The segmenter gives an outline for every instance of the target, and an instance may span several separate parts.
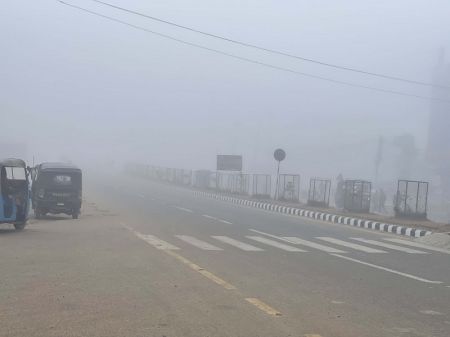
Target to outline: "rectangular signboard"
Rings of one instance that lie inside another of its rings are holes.
[[[242,171],[242,156],[240,155],[217,155],[217,171]]]

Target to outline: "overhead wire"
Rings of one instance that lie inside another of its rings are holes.
[[[62,0],[57,0],[62,4],[99,17],[139,30],[167,39],[186,45],[208,51],[235,59],[249,63],[256,64],[268,68],[289,73],[337,84],[379,92],[392,94],[401,96],[412,97],[425,100],[435,100],[450,103],[450,100],[443,99],[407,93],[400,91],[398,91],[376,87],[357,84],[353,83],[329,78],[299,71],[263,62],[233,54],[180,39],[172,36],[157,32],[151,30],[107,15],[66,2]]]
[[[346,71],[382,78],[391,80],[404,82],[417,85],[425,86],[446,88],[450,89],[450,87],[443,85],[409,79],[392,75],[367,71],[353,67],[343,66],[310,58],[305,57],[269,48],[263,47],[253,44],[237,40],[211,33],[176,23],[176,22],[166,20],[140,12],[123,7],[99,0],[90,0],[90,1],[122,11],[162,23],[200,34],[243,46],[259,50],[266,52],[283,56],[324,66]]]

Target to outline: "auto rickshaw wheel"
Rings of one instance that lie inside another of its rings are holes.
[[[72,218],[74,219],[78,219],[79,217],[79,212],[75,212],[72,214]]]
[[[26,221],[18,223],[16,223],[14,225],[16,231],[21,231],[25,228],[26,224]]]

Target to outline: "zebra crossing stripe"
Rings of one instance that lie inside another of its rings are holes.
[[[211,236],[215,239],[233,246],[245,251],[263,251],[263,249],[231,238],[226,236]]]
[[[346,252],[339,249],[334,248],[310,241],[305,240],[298,237],[282,237],[292,243],[301,245],[312,248],[329,253],[336,253],[341,254]]]
[[[448,254],[450,254],[450,250],[445,249],[436,247],[430,246],[416,242],[393,238],[384,238],[384,240],[404,245],[415,247],[424,249],[438,252]]]
[[[341,250],[323,245],[296,237],[282,237],[278,236],[268,233],[253,229],[249,229],[250,231],[269,237],[282,241],[293,244],[297,244],[327,252],[328,253],[345,253],[347,252]]]
[[[215,246],[204,241],[198,239],[194,237],[185,235],[177,235],[175,236],[183,241],[203,250],[214,251],[221,251],[224,249]]]
[[[318,239],[332,243],[338,245],[350,248],[368,253],[387,253],[386,251],[380,250],[349,242],[329,237],[317,237],[317,239]]]
[[[245,236],[248,238],[255,241],[271,246],[290,252],[305,252],[307,251],[291,246],[266,238],[258,236]]]
[[[179,248],[167,242],[156,237],[157,236],[143,234],[139,233],[135,233],[137,236],[151,245],[158,249],[165,250],[179,250]]]
[[[359,241],[365,243],[390,249],[400,251],[411,254],[429,254],[426,252],[417,250],[409,248],[382,242],[378,241],[360,238],[351,238],[351,239]]]

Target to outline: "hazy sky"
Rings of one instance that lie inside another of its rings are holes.
[[[338,156],[344,162],[355,161],[353,149],[372,149],[379,135],[389,138],[403,133],[414,133],[420,149],[425,147],[429,108],[427,101],[351,88],[265,68],[180,44],[81,12],[52,0],[16,0],[2,2],[0,17],[1,64],[0,71],[0,111],[2,118],[0,142],[27,140],[31,153],[41,160],[55,160],[63,155],[81,162],[83,158],[104,160],[109,157],[140,158],[145,162],[171,166],[213,167],[216,153],[242,153],[247,170],[266,171],[271,169],[273,148],[284,147],[287,151],[286,169],[296,171],[320,170],[319,174],[330,174],[343,169],[327,164],[326,156]],[[266,47],[328,62],[428,82],[440,47],[445,46],[450,54],[450,2],[446,0],[308,1],[182,1],[106,0],[112,3],[202,30]],[[259,52],[202,36],[104,7],[87,0],[66,0],[71,3],[162,33],[253,59],[321,76],[427,96],[431,93],[428,88],[362,76]]]

